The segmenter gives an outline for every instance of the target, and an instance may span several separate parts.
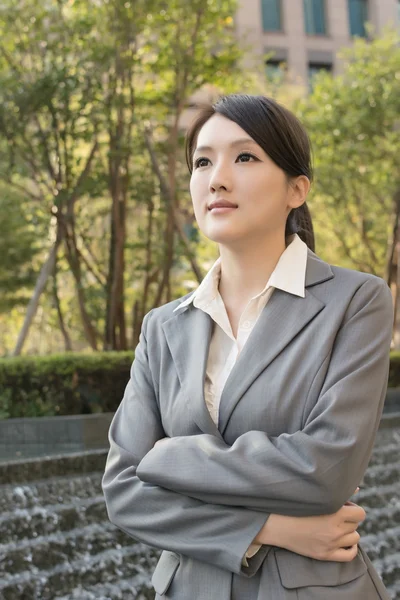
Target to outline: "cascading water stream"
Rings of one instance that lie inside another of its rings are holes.
[[[0,575],[0,600],[153,600],[154,596],[150,581],[158,556],[157,552],[132,539],[113,526],[108,520],[100,484],[107,451],[95,451],[58,458],[30,461],[17,465],[0,465]],[[400,417],[393,415],[392,424],[388,414],[385,426],[380,428],[372,459],[356,500],[367,510],[367,518],[361,529],[362,538],[361,542],[380,573],[394,600],[400,600]]]

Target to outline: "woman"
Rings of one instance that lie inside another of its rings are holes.
[[[190,187],[197,223],[204,234],[219,245],[220,257],[194,294],[150,311],[145,317],[126,392],[109,430],[110,449],[102,485],[111,521],[137,539],[164,550],[152,579],[157,599],[186,600],[372,600],[390,598],[359,542],[358,525],[366,516],[362,508],[348,501],[362,478],[370,458],[386,392],[393,313],[390,290],[383,280],[371,275],[328,265],[315,255],[311,219],[305,202],[312,178],[309,139],[294,115],[271,99],[259,96],[231,95],[202,110],[187,135],[187,155],[191,178]]]

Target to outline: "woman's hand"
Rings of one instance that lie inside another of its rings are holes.
[[[348,502],[334,514],[308,517],[293,517],[271,514],[261,531],[255,539],[254,543],[274,545],[311,558],[324,561],[350,562],[357,554],[360,536],[357,531],[359,524],[365,520],[366,514],[363,508],[351,502]]]

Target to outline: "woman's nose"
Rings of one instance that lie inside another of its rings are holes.
[[[215,166],[212,172],[210,180],[210,191],[215,192],[221,189],[225,190],[229,190],[231,186],[231,177],[227,168],[220,166]]]

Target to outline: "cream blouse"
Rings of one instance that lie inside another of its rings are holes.
[[[218,290],[221,270],[221,258],[216,261],[199,286],[192,295],[179,305],[178,309],[192,302],[194,306],[208,314],[214,322],[206,370],[204,395],[206,404],[214,423],[218,426],[219,404],[226,381],[258,318],[270,299],[275,288],[277,288],[301,297],[305,298],[305,281],[308,247],[295,233],[286,239],[286,249],[282,254],[264,289],[249,301],[240,318],[236,339],[233,333],[225,307]],[[260,546],[252,543],[243,559],[243,564],[247,566],[247,560],[257,552]]]

